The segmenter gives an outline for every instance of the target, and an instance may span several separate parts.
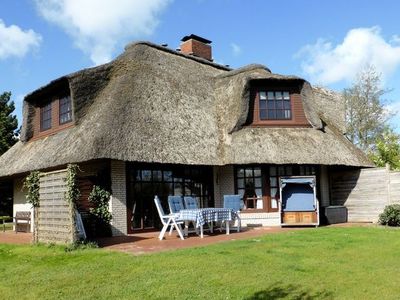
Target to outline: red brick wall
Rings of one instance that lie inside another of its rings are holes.
[[[33,118],[33,135],[31,140],[34,140],[57,133],[61,130],[74,126],[74,122],[73,121],[63,124],[59,124],[59,99],[54,99],[52,102],[52,109],[51,111],[52,115],[52,119],[51,128],[47,130],[43,131],[40,130],[40,107],[35,107],[35,112]]]
[[[211,46],[198,41],[193,39],[189,39],[181,44],[180,49],[181,49],[181,53],[188,54],[204,58],[211,61],[212,57]]]

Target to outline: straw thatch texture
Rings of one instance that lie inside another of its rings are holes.
[[[56,89],[70,88],[73,101],[75,126],[48,137],[28,142],[19,142],[0,158],[0,177],[33,170],[104,158],[131,161],[209,165],[218,165],[242,163],[309,163],[335,165],[367,166],[371,163],[339,134],[334,134],[335,130],[324,132],[319,109],[324,106],[315,104],[318,100],[309,84],[299,77],[272,74],[269,69],[259,65],[253,65],[233,71],[223,66],[148,43],[136,43],[127,47],[125,52],[111,63],[65,76],[34,92],[26,97],[25,101],[23,141],[28,140],[32,133],[32,110],[34,105]],[[301,86],[302,99],[306,116],[313,128],[307,129],[251,128],[245,127],[249,109],[249,96],[251,83],[258,80],[295,82]]]

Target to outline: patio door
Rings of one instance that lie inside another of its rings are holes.
[[[169,211],[167,200],[169,195],[191,196],[196,197],[202,207],[213,206],[213,198],[212,181],[213,175],[211,167],[197,166],[184,166],[153,164],[132,164],[127,165],[128,183],[127,181],[128,192],[127,203],[128,233],[133,233],[142,230],[161,228],[161,223],[154,202],[154,196],[157,195],[160,199],[164,210],[167,214]]]

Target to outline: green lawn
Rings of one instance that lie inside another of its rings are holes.
[[[398,299],[400,294],[400,230],[381,228],[321,228],[315,229],[274,234],[254,239],[222,243],[206,247],[180,250],[136,257],[132,255],[118,253],[100,249],[89,249],[66,252],[62,246],[22,246],[0,245],[0,269],[2,276],[0,283],[0,299],[7,299],[269,299]]]
[[[5,223],[5,230],[12,230],[13,228],[13,223]],[[3,230],[3,224],[0,224],[0,230]]]

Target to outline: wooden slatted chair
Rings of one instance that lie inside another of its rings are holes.
[[[29,211],[17,211],[15,216],[14,219],[15,233],[16,233],[23,230],[19,230],[19,227],[23,226],[24,228],[25,226],[25,232],[30,232],[31,222],[31,212]]]

